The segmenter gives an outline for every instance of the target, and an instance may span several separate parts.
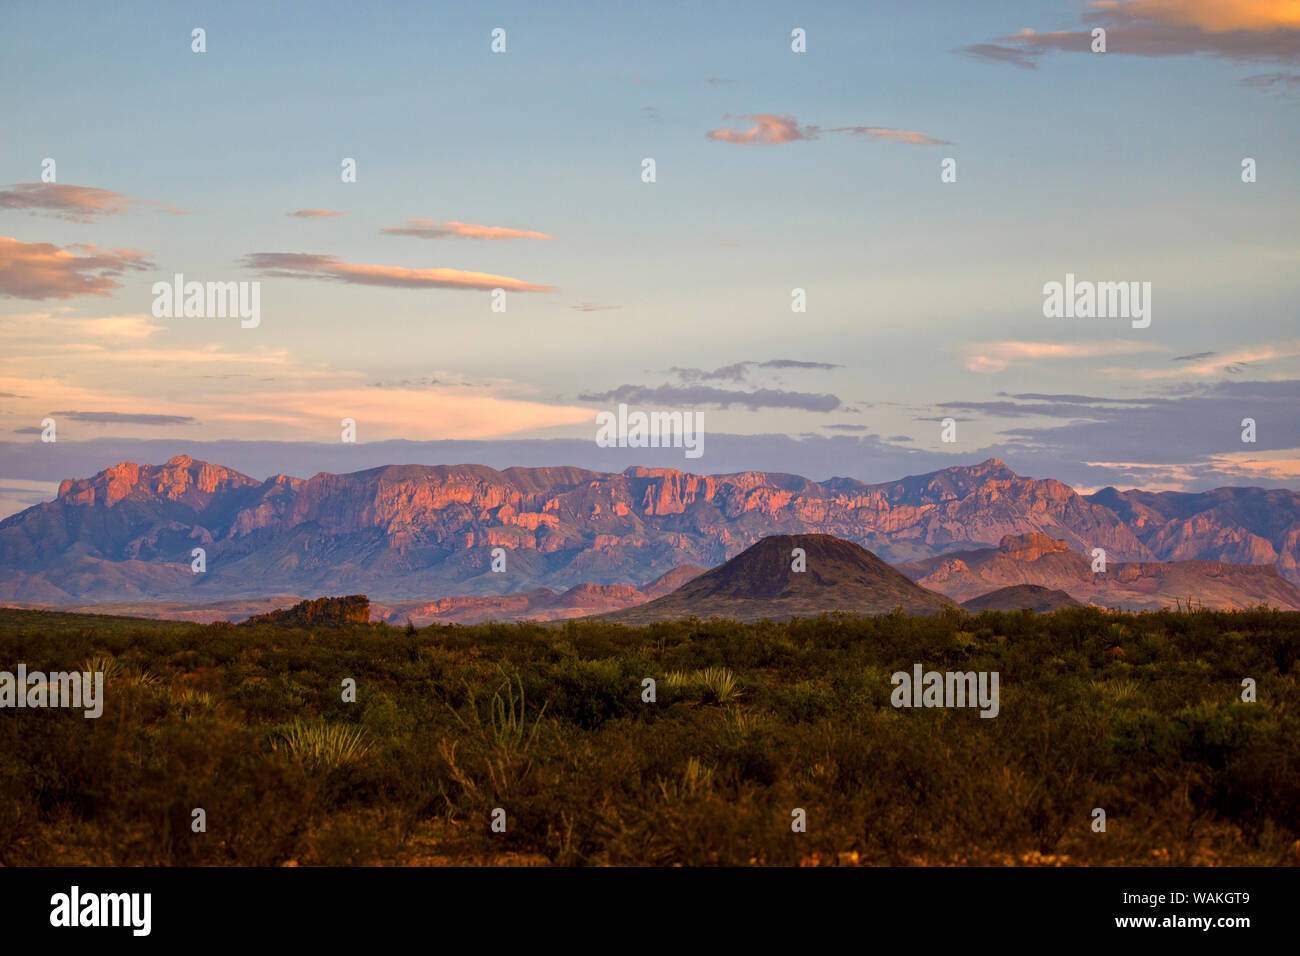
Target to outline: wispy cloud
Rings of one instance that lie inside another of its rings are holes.
[[[1252,364],[1300,356],[1300,342],[1280,345],[1267,345],[1249,346],[1225,352],[1209,352],[1180,357],[1185,363],[1176,368],[1105,370],[1146,380],[1181,378],[1192,376],[1208,377],[1223,374],[1239,374]]]
[[[51,413],[55,417],[88,424],[124,424],[156,426],[188,425],[196,422],[193,417],[162,414],[83,411],[56,411]]]
[[[582,312],[593,312],[611,310],[617,310],[620,306],[604,305],[588,302],[583,302],[570,306],[571,309]]]
[[[1054,343],[1019,341],[1006,341],[990,343],[980,343],[967,346],[964,361],[965,367],[970,371],[988,373],[1000,372],[1012,365],[1051,360],[1088,358],[1137,353],[1155,350],[1156,346],[1125,340],[1101,342]]]
[[[744,361],[711,370],[693,368],[673,367],[668,370],[684,382],[691,383],[714,380],[721,380],[739,382],[744,380],[750,369],[773,369],[828,370],[842,367],[831,363],[788,359],[775,359],[762,362]]]
[[[1271,73],[1254,75],[1243,78],[1241,82],[1244,86],[1273,92],[1284,97],[1300,95],[1300,74],[1275,72]]]
[[[126,249],[102,250],[93,245],[75,245],[63,248],[50,243],[26,243],[10,237],[0,237],[0,295],[31,300],[63,299],[86,295],[107,296],[121,285],[113,278],[127,271],[152,269],[153,265],[144,252]]]
[[[90,223],[104,217],[122,214],[137,206],[150,206],[174,215],[184,215],[186,211],[158,201],[131,198],[120,193],[93,187],[47,183],[20,183],[0,191],[0,210],[17,210],[82,223]]]
[[[831,128],[830,132],[843,132],[877,141],[902,143],[912,145],[947,145],[949,141],[938,139],[918,132],[901,130],[882,127],[857,126]]]
[[[959,51],[968,56],[996,63],[1003,63],[1026,69],[1037,69],[1035,58],[1041,55],[1039,51],[1020,48],[997,43],[980,43],[964,47]]]
[[[717,129],[707,132],[707,138],[737,145],[759,144],[764,145],[778,145],[796,141],[817,139],[823,130],[817,125],[800,126],[794,117],[760,113],[737,118],[752,121],[753,125],[744,130]],[[917,132],[877,126],[856,125],[831,127],[828,132],[843,133],[875,141],[901,143],[911,145],[939,145],[949,142]]]
[[[409,236],[426,239],[460,238],[497,241],[511,239],[555,240],[555,237],[543,233],[507,228],[486,226],[452,221],[440,223],[430,219],[416,218],[409,218],[405,226],[381,228],[381,234]]]
[[[755,410],[761,408],[786,408],[822,412],[834,411],[842,405],[840,399],[833,395],[766,389],[746,391],[694,385],[682,386],[665,384],[657,387],[628,384],[605,392],[580,394],[578,400],[596,402],[616,402],[633,404],[690,406],[713,405],[725,408],[735,405]]]
[[[346,216],[348,213],[341,211],[336,211],[325,209],[303,209],[287,213],[288,216],[307,219],[314,219]]]
[[[244,265],[268,277],[328,280],[352,284],[414,289],[426,288],[491,290],[497,288],[520,292],[555,292],[554,287],[529,283],[522,280],[492,274],[440,268],[426,269],[410,269],[392,266],[354,264],[345,262],[336,256],[298,253],[254,253],[244,257]]]

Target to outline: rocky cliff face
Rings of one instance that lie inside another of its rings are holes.
[[[1083,497],[1058,481],[1020,478],[998,459],[873,486],[844,478],[818,483],[792,475],[754,472],[706,477],[665,469],[631,468],[620,474],[561,468],[495,470],[484,466],[393,466],[345,475],[320,474],[307,479],[276,476],[261,483],[239,473],[182,456],[158,466],[122,463],[88,479],[63,482],[58,498],[0,522],[0,600],[39,602],[167,600],[208,601],[282,593],[314,595],[364,591],[381,601],[503,594],[538,588],[566,589],[578,584],[634,586],[681,565],[715,566],[772,534],[829,534],[855,542],[894,563],[995,544],[1008,535],[1045,535],[1080,553],[1102,546],[1113,562],[1189,556],[1272,564],[1295,576],[1300,548],[1300,508],[1293,493],[1227,488],[1190,502],[1129,491]],[[192,550],[205,549],[206,572],[191,573]],[[506,552],[505,572],[490,570],[495,547]]]
[[[1093,502],[1104,506],[1120,516],[1156,559],[1169,561],[1206,560],[1245,564],[1276,565],[1283,576],[1300,584],[1300,493],[1284,489],[1226,488],[1195,494],[1167,492],[1121,491],[1108,488],[1088,497]]]
[[[1013,595],[1030,586],[1061,591],[1078,601],[1127,610],[1156,610],[1181,604],[1228,610],[1252,608],[1264,604],[1284,610],[1300,611],[1300,588],[1283,578],[1274,565],[1242,565],[1213,561],[1141,562],[1107,562],[1105,572],[1094,572],[1091,559],[1070,549],[1067,543],[1038,534],[1004,536],[999,547],[959,552],[901,565],[900,569],[921,585],[947,595],[973,609],[996,607],[1002,591]],[[987,604],[974,600],[981,597],[989,599]]]

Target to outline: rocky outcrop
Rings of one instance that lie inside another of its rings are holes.
[[[329,597],[303,601],[287,609],[277,610],[247,618],[240,626],[269,625],[306,628],[350,624],[367,624],[370,619],[370,604],[366,595],[352,595],[344,597]]]

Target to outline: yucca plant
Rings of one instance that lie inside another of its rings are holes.
[[[273,750],[285,753],[291,759],[313,770],[333,770],[362,759],[370,749],[363,729],[345,724],[320,722],[308,723],[296,721],[272,735],[271,744]]]
[[[183,720],[188,720],[201,715],[209,714],[215,710],[215,701],[210,693],[198,691],[191,688],[187,688],[179,693],[172,692],[172,703],[179,711]]]
[[[663,677],[660,683],[663,688],[675,694],[681,694],[686,692],[692,685],[692,680],[689,674],[682,671],[672,671]]]
[[[105,682],[111,681],[122,673],[124,668],[116,658],[107,654],[95,654],[85,660],[80,667],[82,671],[92,673],[103,672]]]
[[[736,675],[727,668],[714,666],[698,672],[697,677],[698,684],[704,689],[704,701],[725,704],[737,699],[741,696]]]
[[[712,786],[714,770],[703,763],[698,757],[693,756],[688,758],[679,780],[659,778],[657,782],[660,791],[665,799],[670,800],[693,796],[706,791]]]
[[[469,720],[448,705],[458,722],[468,731],[474,732],[504,754],[526,753],[537,735],[547,704],[542,705],[529,730],[524,689],[521,677],[506,675],[504,683],[486,703],[487,717],[486,722],[479,712],[479,705],[469,684],[465,684],[469,702]],[[516,681],[519,687],[517,697],[515,693]]]
[[[540,728],[546,708],[545,703],[531,722],[527,716],[525,694],[521,678],[503,672],[504,682],[485,703],[486,716],[480,714],[480,706],[471,687],[465,682],[468,704],[465,716],[448,703],[448,708],[468,736],[468,762],[459,761],[457,750],[461,742],[444,738],[439,744],[450,773],[466,792],[474,793],[486,789],[500,799],[515,789],[531,771],[532,762],[528,755]],[[477,774],[476,762],[486,772],[486,780]]]

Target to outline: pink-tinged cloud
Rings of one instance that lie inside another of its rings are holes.
[[[933,145],[949,145],[949,141],[934,138],[923,133],[879,127],[856,126],[831,128],[831,132],[844,132],[877,141],[896,142],[905,144],[926,146]]]
[[[501,289],[520,292],[555,292],[553,286],[537,285],[509,277],[451,269],[411,269],[390,266],[353,264],[342,261],[337,256],[294,253],[254,253],[245,257],[244,264],[268,277],[319,279],[355,284],[398,288]]]
[[[31,300],[63,299],[86,295],[106,296],[121,285],[112,278],[129,270],[142,270],[154,268],[144,252],[123,249],[101,251],[94,245],[78,245],[62,248],[50,243],[25,243],[13,238],[0,237],[0,295]],[[77,250],[85,254],[79,255],[71,250]]]
[[[346,212],[327,210],[329,209],[304,209],[295,211],[285,214],[292,217],[312,219],[335,217],[340,217],[346,215]]]
[[[968,346],[965,350],[965,367],[970,371],[986,373],[1002,372],[1012,364],[1033,363],[1048,359],[1079,359],[1137,353],[1154,350],[1156,346],[1121,339],[1112,341],[1094,342],[1054,343],[1018,341],[1005,341]]]
[[[395,227],[388,227],[381,229],[381,234],[411,236],[427,239],[460,238],[497,241],[517,238],[543,240],[553,240],[555,237],[543,233],[506,228],[485,226],[458,222],[445,222],[440,224],[431,219],[409,218],[405,226]]]
[[[708,139],[740,145],[756,143],[763,145],[775,145],[801,140],[816,139],[820,131],[816,126],[800,127],[793,116],[778,116],[771,114],[754,114],[738,118],[752,120],[754,125],[742,132],[726,129],[718,129],[707,132]]]
[[[151,206],[173,215],[183,215],[187,212],[160,201],[136,199],[111,191],[93,187],[47,183],[20,183],[0,191],[0,210],[26,211],[33,215],[40,214],[75,222],[90,223],[100,218],[124,213],[136,206]]]

